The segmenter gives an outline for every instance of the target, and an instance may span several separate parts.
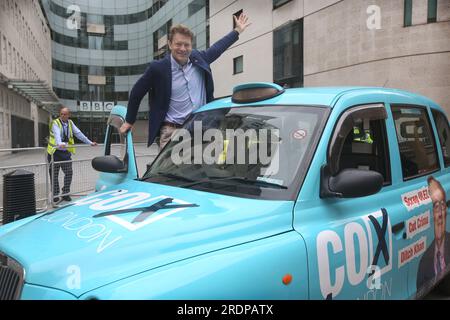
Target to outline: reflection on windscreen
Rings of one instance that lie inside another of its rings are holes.
[[[271,106],[269,107],[244,107],[213,110],[194,114],[174,136],[155,161],[143,179],[148,181],[166,183],[182,187],[190,187],[215,192],[227,193],[240,195],[245,193],[260,197],[271,194],[288,194],[295,184],[296,174],[310,151],[317,135],[324,112],[324,108],[317,108],[293,106],[286,107]]]

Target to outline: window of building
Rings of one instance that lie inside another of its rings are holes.
[[[273,9],[276,9],[287,3],[291,1],[292,0],[273,0]]]
[[[446,116],[442,113],[434,109],[432,112],[439,138],[439,140],[443,156],[445,168],[450,166],[450,129],[448,121]]]
[[[116,101],[128,101],[129,95],[129,93],[127,92],[116,92]]]
[[[0,141],[4,139],[4,124],[3,122],[4,116],[3,112],[0,112]]]
[[[412,25],[412,4],[413,0],[404,0],[404,26],[407,27]]]
[[[273,62],[274,82],[285,87],[303,87],[303,19],[300,19],[289,24],[274,31],[273,42],[273,50],[274,57]]]
[[[153,58],[156,60],[163,58],[168,50],[168,43],[167,45],[168,39],[169,31],[172,25],[172,20],[169,20],[169,21],[153,33]]]
[[[12,60],[12,47],[10,42],[8,40],[8,46],[7,59],[8,69],[11,73],[12,71],[12,65],[13,67]]]
[[[433,23],[437,21],[437,0],[428,0],[428,11],[427,22],[429,23]]]
[[[404,0],[404,26],[407,27],[411,26],[414,24],[413,19],[413,4],[418,6],[418,2],[413,2],[413,0]],[[427,23],[433,23],[437,21],[438,0],[427,0]]]
[[[11,71],[14,76],[16,76],[17,68],[16,51],[14,47],[12,47],[12,66]]]
[[[234,19],[234,17],[239,18],[239,16],[243,13],[243,9],[240,10],[233,14],[233,29],[236,28],[236,23]]]
[[[238,74],[243,72],[243,57],[242,55],[233,59],[233,74]]]
[[[406,106],[392,105],[392,111],[396,129],[399,148],[402,166],[403,179],[406,180],[426,175],[439,169],[439,166],[435,141],[426,109],[425,107]]]
[[[206,0],[193,0],[188,6],[188,15],[189,17],[193,15],[202,9],[206,6]]]
[[[88,36],[89,45],[89,49],[98,50],[102,50],[103,48],[103,37],[99,36]]]
[[[5,113],[5,127],[6,137],[4,138],[9,139],[10,139],[10,115],[7,113]]]
[[[16,55],[16,64],[15,75],[16,77],[20,77],[20,59],[19,52],[17,52]]]
[[[5,36],[2,36],[1,50],[2,54],[1,53],[2,58],[1,59],[0,64],[5,65],[3,64],[7,64],[7,42]]]

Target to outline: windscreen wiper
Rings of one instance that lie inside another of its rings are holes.
[[[196,180],[182,176],[166,172],[158,172],[154,175],[152,175],[148,177],[142,178],[141,181],[145,181],[146,180],[154,177],[159,175],[162,176],[172,179],[188,181],[189,182],[193,182]]]
[[[121,214],[133,212],[141,212],[138,216],[133,219],[132,223],[136,223],[141,222],[148,218],[152,214],[159,210],[166,209],[176,209],[181,208],[200,207],[196,204],[173,204],[173,198],[166,198],[150,206],[145,207],[124,209],[105,212],[94,215],[93,218],[98,218],[112,215],[116,215]]]
[[[235,176],[231,176],[233,177],[210,177],[206,179],[191,182],[186,184],[180,185],[178,187],[184,188],[193,186],[206,183],[223,181],[227,180],[231,180],[240,182],[240,183],[252,185],[257,186],[273,188],[282,189],[288,189],[288,187],[283,185],[278,184],[265,181],[257,180],[253,180],[243,177]]]

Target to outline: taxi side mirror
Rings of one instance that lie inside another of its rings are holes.
[[[113,155],[105,155],[107,156],[102,156],[94,158],[92,161],[92,167],[97,171],[111,173],[120,173],[127,172],[127,165],[117,157]]]
[[[379,173],[374,171],[359,169],[344,169],[334,176],[331,175],[330,168],[326,165],[321,168],[321,182],[320,197],[323,198],[335,197],[344,198],[352,198],[368,196],[379,192],[383,186],[384,180],[383,176]]]

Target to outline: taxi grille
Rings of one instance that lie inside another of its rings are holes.
[[[0,252],[0,300],[14,300],[19,298],[22,290],[24,279],[24,272],[22,268],[19,263]]]

